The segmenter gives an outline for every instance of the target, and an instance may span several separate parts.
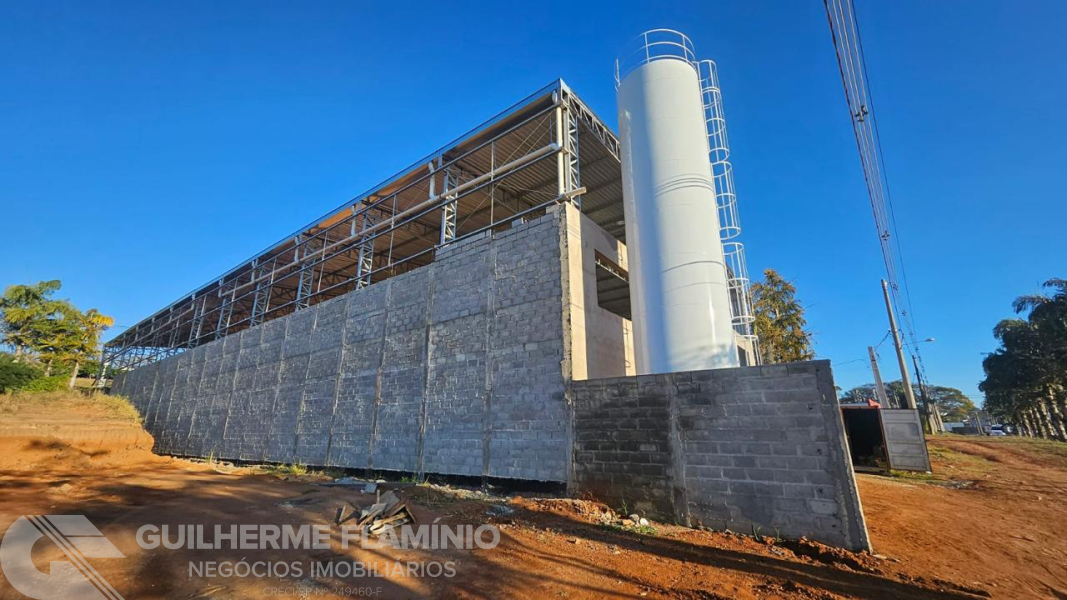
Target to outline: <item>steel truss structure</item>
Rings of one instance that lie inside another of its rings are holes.
[[[541,214],[553,204],[572,202],[614,237],[624,241],[620,156],[618,137],[559,79],[425,158],[133,326],[104,345],[102,362],[120,370],[133,369],[433,262],[437,250],[466,238]]]

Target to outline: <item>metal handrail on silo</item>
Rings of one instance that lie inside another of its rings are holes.
[[[712,177],[716,192],[716,202],[719,218],[719,231],[720,239],[725,240],[734,239],[741,234],[732,166],[730,161],[711,162]]]
[[[732,165],[729,160],[730,150],[721,92],[719,86],[716,65],[712,60],[702,60],[697,65],[705,114],[705,121],[709,146],[709,158],[716,194],[721,239],[727,240],[739,237],[741,230],[737,207]]]
[[[759,364],[758,338],[754,330],[755,316],[752,310],[752,302],[749,277],[743,243],[735,241],[723,242],[724,260],[727,271],[727,284],[729,288],[732,312],[732,323],[737,334],[751,346],[753,360],[753,364]]]
[[[653,29],[638,35],[625,44],[621,53],[615,62],[615,80],[617,89],[622,79],[633,70],[645,64],[659,60],[680,60],[696,67],[696,58],[694,46],[689,38],[680,32],[668,29]]]
[[[727,129],[716,64],[710,60],[701,60],[696,65],[700,82],[709,150],[709,160],[715,191],[719,220],[719,237],[723,244],[724,261],[727,271],[727,282],[730,289],[732,313],[732,323],[738,335],[751,345],[755,363],[759,364],[758,340],[753,327],[755,317],[752,311],[752,303],[749,279],[743,244],[732,240],[742,234],[740,224]]]
[[[728,274],[728,286],[731,291],[731,301],[734,309],[733,316],[733,322],[735,326],[742,325],[750,325],[754,322],[755,318],[751,311],[749,293],[749,279],[743,243],[737,242],[724,242],[723,246],[725,262]],[[746,333],[738,331],[743,335]]]

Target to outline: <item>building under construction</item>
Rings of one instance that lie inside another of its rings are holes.
[[[105,360],[123,371],[212,342],[426,266],[447,253],[448,248],[501,233],[546,214],[548,210],[568,203],[606,235],[623,242],[625,237],[618,139],[561,80],[544,88],[470,132],[405,169],[393,177],[284,239],[125,331],[106,345]],[[605,269],[621,286],[605,280],[605,304],[625,316],[628,292],[618,246],[605,251]],[[611,374],[626,374],[625,359],[620,359]],[[471,282],[457,280],[449,285],[464,286]]]
[[[693,523],[757,524],[854,548],[868,546],[828,363],[758,366],[722,102],[714,63],[698,61],[689,40],[676,32],[652,31],[625,50],[616,67],[621,138],[602,122],[564,82],[557,81],[125,331],[105,345],[104,360],[118,370],[111,391],[130,396],[163,453],[402,472],[550,481]]]
[[[104,360],[120,371],[144,365],[430,264],[447,247],[487,233],[504,231],[566,203],[575,207],[588,227],[610,240],[595,256],[593,273],[599,282],[595,306],[621,318],[619,339],[629,339],[629,292],[625,262],[625,229],[619,139],[562,81],[557,81],[382,183],[133,326],[106,344]],[[740,231],[726,144],[721,142],[711,148],[721,166],[720,220],[730,268],[741,364],[753,364],[751,318],[747,308],[747,278],[741,244],[732,240]],[[634,374],[631,343],[611,356],[594,357],[594,376]],[[709,112],[722,105],[711,71],[705,88],[720,104],[709,103]],[[719,115],[711,122],[725,139],[724,121]],[[719,239],[710,223],[704,232],[709,239]]]

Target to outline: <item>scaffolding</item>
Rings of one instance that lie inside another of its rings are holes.
[[[101,362],[119,370],[129,370],[210,342],[431,263],[442,247],[485,232],[507,228],[514,222],[536,217],[558,203],[573,203],[616,239],[624,240],[619,140],[562,80],[557,80],[480,126],[237,266],[131,327],[105,344]]]

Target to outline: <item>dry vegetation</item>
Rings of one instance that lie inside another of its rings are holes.
[[[52,415],[77,414],[128,422],[139,423],[141,418],[137,411],[125,396],[95,394],[89,395],[74,391],[58,391],[56,392],[16,392],[0,394],[0,415],[13,415],[17,413],[48,414]]]

